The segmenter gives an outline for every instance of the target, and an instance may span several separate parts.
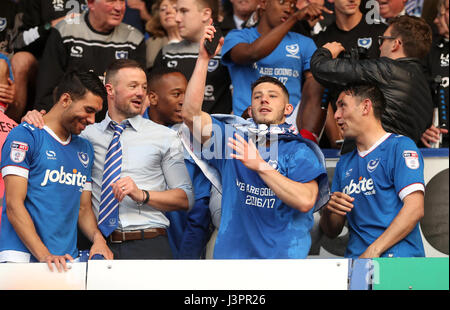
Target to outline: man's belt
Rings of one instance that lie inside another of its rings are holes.
[[[150,239],[163,235],[167,235],[166,229],[162,228],[150,228],[150,229],[130,231],[124,231],[116,230],[112,232],[108,239],[111,243],[121,243],[125,241],[138,240]]]

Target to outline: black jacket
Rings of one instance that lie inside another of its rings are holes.
[[[386,102],[386,109],[382,116],[382,124],[386,131],[410,137],[417,144],[425,130],[431,126],[433,111],[433,105],[428,83],[419,60],[414,58],[402,58],[394,60],[386,57],[375,59],[360,60],[344,59],[332,59],[331,53],[326,48],[318,48],[311,58],[311,71],[315,79],[326,87],[342,86],[349,83],[366,82],[376,84],[385,96]]]

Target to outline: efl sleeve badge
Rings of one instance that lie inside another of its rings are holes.
[[[411,169],[418,169],[420,166],[419,156],[417,152],[416,151],[406,150],[404,151],[403,152],[403,157],[405,160],[406,166]]]

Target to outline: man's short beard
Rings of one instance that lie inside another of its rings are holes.
[[[125,119],[132,118],[140,114],[141,111],[137,112],[131,111],[131,109],[120,109],[122,108],[118,109],[125,117]],[[142,106],[141,109],[142,111]]]
[[[254,122],[258,124],[264,124],[268,126],[273,125],[283,124],[285,121],[285,117],[284,113],[279,113],[281,114],[277,117],[271,120],[265,120],[265,117],[261,117],[263,118],[259,120],[253,117]],[[252,110],[252,116],[256,115]]]

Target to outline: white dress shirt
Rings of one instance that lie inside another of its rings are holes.
[[[167,127],[157,124],[138,115],[129,119],[130,126],[125,129],[121,136],[120,140],[122,147],[122,159],[121,178],[130,176],[136,184],[138,188],[153,191],[164,191],[170,189],[180,188],[186,192],[189,202],[189,209],[193,207],[194,199],[191,181],[184,162],[182,146],[175,132]],[[94,212],[97,218],[99,207],[104,164],[106,153],[113,136],[113,131],[109,125],[111,119],[108,114],[102,122],[89,125],[80,135],[90,141],[94,149],[95,156],[92,171],[92,203]],[[148,205],[140,207],[127,195],[119,204],[119,229],[126,231],[151,228],[166,228],[170,225],[164,213]]]

